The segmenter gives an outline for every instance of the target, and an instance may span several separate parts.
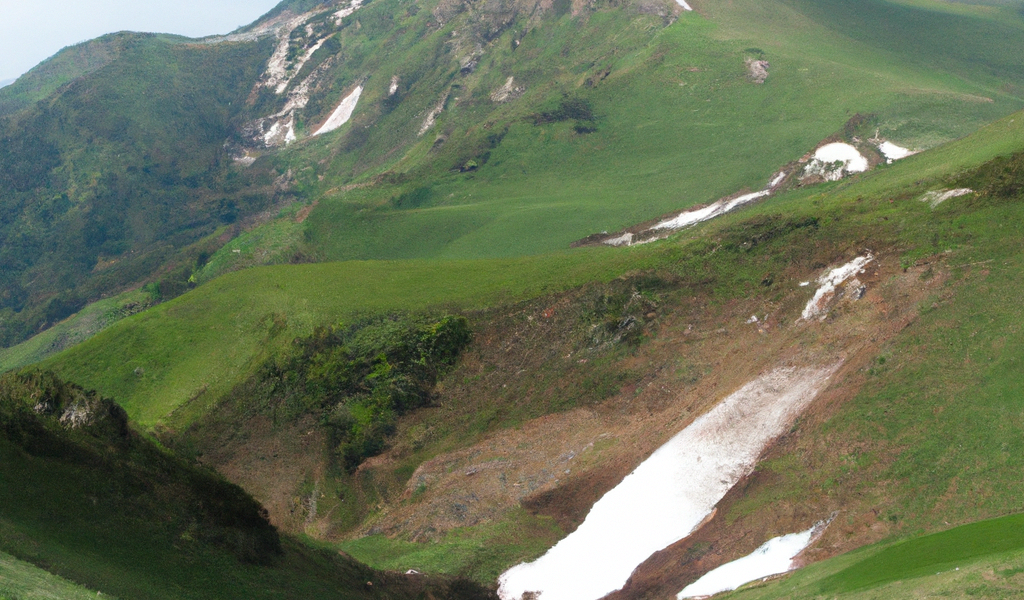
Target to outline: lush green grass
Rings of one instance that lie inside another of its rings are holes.
[[[491,523],[449,531],[438,541],[417,543],[391,539],[380,535],[365,537],[344,542],[338,546],[349,555],[375,568],[402,571],[413,569],[427,573],[440,573],[470,578],[485,585],[494,585],[499,575],[511,565],[539,556],[565,534],[550,518],[534,516],[519,508],[499,523]]]
[[[55,353],[80,343],[121,319],[143,310],[152,304],[154,300],[149,293],[137,290],[92,303],[74,315],[28,340],[12,347],[0,349],[0,373],[40,361]]]
[[[929,593],[947,597],[1014,598],[1020,593],[1020,578],[1016,576],[1024,571],[1024,516],[1014,515],[965,525],[930,535],[912,538],[901,542],[876,544],[802,569],[779,582],[752,585],[721,597],[730,599],[789,598],[916,598]]]
[[[63,600],[94,600],[98,597],[95,592],[50,573],[30,563],[19,560],[8,554],[0,551],[0,600],[49,600],[55,598]]]
[[[164,421],[186,424],[240,380],[260,353],[312,330],[316,325],[333,323],[363,311],[414,310],[441,305],[463,308],[476,308],[573,287],[591,280],[606,280],[632,269],[650,268],[674,260],[673,246],[664,243],[627,249],[591,249],[530,258],[464,261],[355,262],[266,267],[233,273],[202,286],[184,296],[129,319],[46,362],[66,377],[118,399],[138,422],[148,427]],[[790,205],[813,215],[824,198],[830,206],[841,206],[859,196],[880,196],[914,189],[914,183],[976,165],[1015,147],[1024,119],[1014,116],[995,124],[970,138],[896,164],[859,181],[822,188],[835,191],[823,196],[820,189],[798,191],[721,220],[724,225],[760,213],[785,213]],[[924,204],[872,210],[922,213]],[[921,224],[915,231],[922,240],[930,237]],[[683,233],[681,239],[691,238],[694,233]]]
[[[878,114],[880,133],[912,147],[927,147],[962,135],[1020,106],[1020,98],[985,81],[951,73],[930,45],[914,51],[851,35],[874,26],[872,20],[850,30],[803,16],[809,7],[769,2],[744,2],[708,7],[709,19],[688,13],[666,29],[655,20],[634,19],[628,28],[616,12],[598,12],[582,23],[566,17],[541,23],[513,53],[496,44],[478,73],[461,82],[460,95],[475,99],[458,103],[444,113],[447,144],[432,153],[414,151],[392,167],[412,178],[400,187],[380,186],[337,194],[330,191],[348,176],[348,169],[316,168],[305,175],[313,192],[327,195],[309,219],[306,236],[311,254],[333,259],[509,256],[556,250],[589,233],[615,229],[746,188],[760,189],[779,166],[796,159],[858,112]],[[522,119],[565,89],[590,100],[599,117],[595,133],[577,135],[571,123],[537,126]],[[501,82],[493,72],[515,75],[529,89],[523,99],[493,110],[479,96]],[[943,14],[927,34],[932,46],[960,26],[1005,28],[1016,35],[1023,30],[1014,24],[997,26],[990,19]],[[893,27],[911,28],[931,11],[874,3],[862,9],[874,20],[892,19]],[[1018,76],[1005,62],[1003,49],[967,42],[972,65],[1000,64],[999,77],[1008,81]],[[748,83],[742,60],[759,47],[772,65],[767,84]],[[408,210],[392,210],[388,199],[417,185],[433,190],[427,205]],[[489,160],[474,173],[454,175],[445,171],[487,151]],[[320,156],[327,139],[298,145],[291,164],[305,155]],[[579,87],[584,80],[607,69],[609,76],[593,88]],[[482,138],[504,129],[508,132],[490,149]],[[389,63],[379,67],[384,74],[399,68]],[[478,127],[483,114],[495,124]],[[376,126],[383,127],[393,117],[384,115]],[[313,174],[326,176],[323,183],[314,183]],[[429,102],[413,95],[407,102]]]
[[[244,101],[270,50],[269,41],[251,45],[229,44],[198,46],[156,35],[115,36],[110,43],[120,48],[108,64],[78,77],[42,101],[0,121],[0,210],[3,214],[0,230],[0,345],[10,345],[73,314],[87,302],[143,283],[182,258],[180,252],[226,224],[273,203],[264,195],[243,192],[237,173],[228,173],[231,163],[223,146],[243,110]]]
[[[1024,549],[1024,515],[1015,515],[966,525],[946,531],[901,542],[887,547],[823,580],[821,584],[823,593],[844,592],[917,577],[951,569],[980,557]]]
[[[997,18],[977,7],[952,12],[876,1],[856,5],[838,0],[825,12],[813,3],[749,0],[706,7],[706,14],[686,13],[674,21],[663,9],[597,5],[593,12],[575,17],[559,5],[538,20],[514,12],[509,18],[454,12],[441,27],[432,24],[432,6],[415,7],[407,0],[386,0],[363,7],[297,76],[295,86],[317,65],[328,65],[324,80],[297,119],[300,133],[320,122],[357,81],[366,87],[353,121],[338,132],[293,144],[243,171],[232,167],[223,142],[234,141],[243,122],[278,111],[286,99],[266,92],[246,101],[272,43],[197,45],[156,37],[132,38],[114,61],[60,89],[47,104],[28,109],[5,127],[0,200],[5,211],[0,286],[0,342],[13,343],[68,316],[105,291],[143,283],[168,265],[197,258],[181,250],[233,219],[294,197],[321,202],[305,224],[277,221],[225,250],[197,275],[199,281],[252,264],[307,260],[510,257],[555,251],[594,231],[611,230],[746,188],[761,188],[779,166],[799,157],[857,113],[875,113],[881,133],[909,146],[926,147],[960,136],[1023,105],[1022,74],[1009,53],[1024,32],[1018,13],[999,8]],[[592,133],[578,133],[571,122],[534,125],[529,115],[551,108],[565,92],[590,102],[597,116]],[[526,92],[515,101],[496,105],[488,96],[511,75]],[[773,65],[764,86],[748,81],[743,60],[763,56]],[[413,209],[394,209],[388,200],[418,188],[430,188],[429,201]],[[430,133],[418,135],[424,112],[446,96],[450,99]],[[489,40],[472,74],[459,68],[478,38]],[[468,174],[450,172],[472,160],[481,166]],[[387,96],[391,75],[400,76],[397,96]],[[353,180],[374,185],[342,192]],[[829,15],[851,13],[849,24]]]
[[[365,311],[416,310],[429,307],[476,308],[572,287],[594,279],[607,279],[645,264],[644,254],[591,250],[534,258],[468,261],[357,262],[267,267],[233,273],[201,286],[187,295],[125,320],[77,346],[45,362],[66,377],[117,399],[137,422],[147,427],[165,421],[184,425],[246,375],[253,359],[321,325],[337,323]]]

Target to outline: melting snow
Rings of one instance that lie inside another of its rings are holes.
[[[878,147],[889,163],[917,153],[906,148],[901,147],[888,141],[884,141],[878,145]]]
[[[838,365],[825,368],[779,368],[755,379],[719,403],[660,448],[594,505],[581,526],[534,562],[521,564],[505,572],[499,579],[499,596],[504,600],[519,600],[528,592],[541,592],[542,600],[594,600],[622,587],[636,566],[652,554],[689,535],[713,512],[718,501],[743,477],[750,473],[763,449],[786,430],[801,411],[809,405]]]
[[[711,219],[757,199],[765,197],[771,194],[771,189],[740,196],[731,200],[720,200],[703,208],[685,212],[673,218],[654,225],[651,229],[678,229],[692,225]]]
[[[818,278],[819,287],[813,297],[807,304],[802,314],[802,319],[807,320],[820,315],[824,318],[824,309],[828,302],[835,294],[836,287],[851,277],[861,272],[864,266],[873,261],[873,256],[869,254],[865,256],[859,257],[846,264],[832,270]]]
[[[603,243],[610,246],[628,246],[633,243],[634,233],[627,232],[620,236],[605,240]]]
[[[679,5],[685,10],[687,11],[691,11],[693,10],[691,6],[685,1],[687,0],[676,0]]]
[[[932,208],[936,208],[940,204],[946,200],[966,195],[975,192],[971,189],[967,188],[958,188],[960,189],[944,190],[930,191],[919,199],[923,202],[928,202]]]
[[[770,183],[768,188],[772,189],[778,186],[786,177],[786,173],[783,171],[776,175]]]
[[[710,596],[721,592],[733,590],[748,582],[789,571],[794,568],[793,559],[808,546],[812,539],[815,527],[806,531],[773,538],[749,555],[721,566],[709,572],[677,594],[677,599]]]
[[[317,136],[330,132],[340,127],[350,119],[355,109],[363,88],[360,84],[346,98],[344,98],[325,123],[314,135]]]
[[[399,79],[397,75],[392,76],[389,88],[388,95],[393,96],[397,92],[399,85]]]
[[[841,179],[848,173],[864,172],[868,170],[870,164],[853,145],[837,142],[824,145],[816,150],[812,160],[805,169],[805,177],[819,175],[828,181],[837,181]],[[839,166],[832,166],[840,162]]]

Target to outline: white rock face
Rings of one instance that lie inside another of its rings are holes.
[[[714,511],[717,503],[740,479],[751,472],[765,447],[788,429],[797,416],[811,403],[838,365],[828,367],[780,368],[759,377],[735,392],[666,443],[595,504],[580,527],[536,561],[515,566],[499,578],[499,596],[504,600],[520,600],[529,592],[540,592],[542,600],[596,600],[622,587],[636,566],[653,554],[688,535]]]
[[[334,15],[336,25],[340,26],[343,19],[352,14],[362,6],[362,0],[353,0],[349,7],[336,12]]]
[[[342,101],[324,124],[314,135],[318,136],[337,129],[350,119],[357,105],[360,96],[364,88],[360,85],[346,97]]]
[[[677,594],[677,599],[711,596],[715,594],[736,589],[744,584],[773,575],[788,572],[794,568],[793,559],[810,544],[815,527],[806,531],[773,538],[749,555],[721,566],[709,572]]]
[[[812,160],[805,166],[804,178],[818,175],[829,181],[838,181],[848,174],[868,171],[869,163],[856,148],[849,144],[837,142],[824,145],[817,149]]]
[[[813,297],[807,304],[802,313],[802,319],[807,320],[817,317],[825,318],[827,304],[835,295],[836,288],[846,280],[862,272],[864,267],[873,260],[873,256],[869,254],[856,258],[850,262],[826,273],[818,279],[819,287]]]

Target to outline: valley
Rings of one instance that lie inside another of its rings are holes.
[[[334,596],[577,600],[671,598],[724,592],[723,598],[1016,597],[1022,588],[1021,387],[1024,136],[1024,13],[1019,2],[587,1],[287,0],[252,26],[203,40],[121,32],[66,49],[0,92],[0,372],[0,596],[162,598]]]

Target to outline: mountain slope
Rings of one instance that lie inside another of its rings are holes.
[[[831,525],[812,557],[824,557],[874,540],[1015,511],[1015,494],[993,493],[981,504],[971,490],[995,478],[1008,486],[1017,465],[1003,449],[1016,429],[993,423],[1012,407],[1003,391],[1020,374],[1011,356],[994,349],[1016,345],[1015,306],[999,300],[1013,295],[1020,236],[1015,233],[1020,158],[998,158],[1020,149],[1021,115],[1014,115],[970,137],[847,182],[798,189],[662,241],[634,248],[577,250],[566,255],[515,261],[363,263],[253,269],[215,280],[171,303],[122,322],[49,362],[67,376],[124,396],[131,414],[172,426],[160,434],[235,477],[263,500],[327,489],[311,530],[305,509],[274,505],[274,521],[334,540],[376,534],[342,546],[372,564],[488,576],[539,549],[531,540],[551,540],[573,530],[596,500],[659,444],[745,379],[780,362],[835,356],[847,364],[821,402],[718,507],[718,514],[693,537],[649,559],[621,594],[632,598],[675,593],[699,573],[753,549],[773,535],[799,530],[839,509],[851,519]],[[259,424],[247,411],[220,414],[229,427],[208,429],[190,441],[183,427],[214,415],[227,389],[315,324],[354,319],[360,310],[414,309],[448,302],[448,307],[491,307],[470,315],[478,340],[454,372],[440,384],[437,406],[402,418],[387,453],[364,464],[353,477],[331,470],[327,446],[289,447],[296,430],[287,422]],[[802,324],[798,318],[812,291],[797,285],[867,249],[878,257],[874,274],[863,276],[867,303],[838,304],[827,322]],[[466,476],[497,463],[503,474],[536,482],[514,494],[495,493],[489,476]],[[958,439],[984,430],[995,437],[968,455],[977,468],[961,469],[951,453]],[[919,200],[931,190],[969,186],[980,194],[946,201],[935,208]],[[549,466],[589,443],[602,450],[574,464],[562,479]],[[962,410],[935,411],[934,394],[975,406],[967,432]],[[977,333],[948,324],[986,314]],[[979,352],[1003,362],[975,361],[977,372],[956,365]],[[505,289],[538,299],[507,308]],[[1003,263],[999,280],[968,265]],[[253,448],[274,448],[274,455],[251,463]],[[902,418],[877,420],[895,401]],[[310,468],[277,469],[301,456]],[[517,549],[515,554],[488,553],[497,546]],[[754,313],[766,326],[744,323]],[[608,281],[629,268],[643,271]],[[942,497],[942,511],[926,509]],[[273,305],[252,296],[259,289]]]
[[[275,597],[312,594],[321,597],[411,597],[431,591],[456,597],[487,597],[484,592],[471,586],[374,572],[354,561],[301,546],[289,538],[282,540],[265,518],[265,511],[243,491],[212,474],[188,466],[130,431],[124,412],[116,404],[58,380],[50,374],[37,372],[21,376],[7,375],[0,382],[0,452],[4,456],[0,464],[0,543],[3,549],[89,587],[125,598],[228,598]]]
[[[712,4],[690,13],[671,2],[647,0],[630,4],[505,2],[491,4],[384,1],[367,4],[315,3],[284,4],[248,29],[198,44],[178,39],[125,35],[93,46],[111,63],[72,82],[6,120],[4,157],[2,334],[7,345],[52,325],[100,295],[151,282],[168,298],[217,273],[202,273],[211,254],[294,201],[306,204],[287,236],[243,259],[220,254],[221,271],[255,263],[321,260],[508,256],[553,251],[596,231],[615,229],[742,190],[762,188],[779,167],[805,154],[860,112],[865,131],[920,149],[958,136],[1022,106],[1020,72],[1003,58],[1023,34],[1019,15],[1005,9],[997,18],[967,9],[955,14],[875,2],[842,27],[812,6],[786,2]],[[877,32],[879,21],[899,30],[931,32],[903,47]],[[747,73],[749,61],[768,61],[767,79],[759,83]],[[63,80],[40,69],[41,91]],[[939,44],[947,34],[959,35],[955,52]],[[116,56],[97,49],[121,40]],[[74,63],[71,49],[53,60]],[[323,130],[336,112],[337,130]],[[0,98],[25,95],[4,90]]]
[[[718,460],[689,534],[652,521],[661,488],[637,499],[614,521],[677,536],[624,566],[615,548],[606,555],[622,578],[605,587],[617,598],[663,598],[780,535],[815,532],[799,563],[826,561],[764,594],[888,594],[907,577],[911,594],[970,580],[917,575],[965,560],[975,579],[991,564],[1010,572],[989,590],[1018,594],[1019,535],[1000,538],[1000,556],[958,551],[994,540],[985,522],[931,538],[929,532],[1020,512],[1020,317],[1024,147],[1021,68],[1007,57],[1024,44],[1020,3],[748,1],[696,4],[696,13],[667,2],[428,2],[377,0],[368,4],[291,2],[244,30],[199,44],[153,40],[5,121],[11,128],[45,126],[37,162],[13,146],[7,180],[28,182],[10,206],[7,255],[55,240],[91,214],[103,240],[69,268],[71,250],[13,263],[4,327],[20,326],[10,339],[60,320],[91,296],[147,281],[146,303],[186,294],[100,328],[89,324],[121,301],[112,298],[3,356],[23,362],[60,350],[42,365],[113,398],[168,449],[186,475],[194,462],[215,469],[266,506],[272,524],[330,550],[321,554],[286,537],[276,571],[236,569],[222,537],[198,538],[211,559],[201,579],[218,590],[276,580],[284,589],[349,588],[368,571],[332,554],[340,550],[376,567],[454,575],[493,588],[505,570],[593,533],[605,503],[668,442],[740,400],[799,397],[803,403],[769,423],[704,432],[719,443],[690,463]],[[41,563],[53,556],[93,557],[87,543],[50,528],[27,490],[4,485],[24,536],[3,547]],[[658,216],[714,215],[720,205],[735,209],[624,247],[566,248],[590,233],[663,225]],[[157,567],[112,578],[134,593],[204,595],[200,582]],[[65,478],[95,497],[87,477],[10,451],[10,466],[41,489]],[[95,198],[49,230],[38,201],[68,183],[87,187]],[[787,372],[819,374],[802,395],[786,391]],[[457,349],[432,358],[447,324],[458,323]],[[171,517],[167,539],[189,550],[195,536]],[[128,120],[87,100],[97,92],[130,109]],[[747,458],[727,456],[732,435],[760,428],[763,438],[736,440]],[[153,150],[171,158],[170,171],[133,163]],[[179,553],[138,541],[147,553],[171,553],[148,564],[181,564]],[[923,151],[890,164],[885,142]],[[833,165],[826,150],[839,147],[864,164]],[[152,101],[124,91],[141,81],[157,86]],[[502,594],[551,589],[540,579],[512,588]],[[254,503],[220,482],[216,497]],[[671,483],[699,481],[681,466]],[[72,532],[87,531],[94,515],[76,520]],[[68,348],[61,335],[91,337]],[[228,73],[230,91],[208,77]]]

